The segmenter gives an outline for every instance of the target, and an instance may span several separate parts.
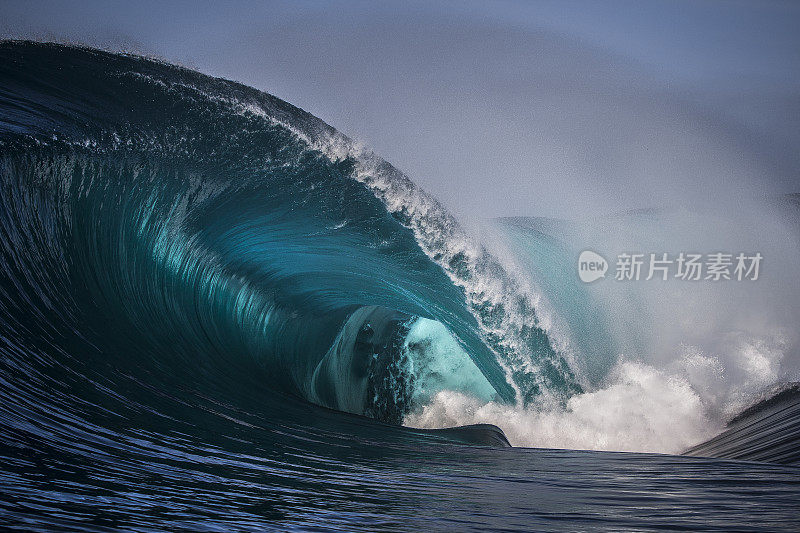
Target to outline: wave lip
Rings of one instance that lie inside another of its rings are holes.
[[[492,424],[472,424],[457,427],[425,430],[415,430],[422,433],[448,439],[462,444],[466,444],[504,448],[508,448],[512,447],[502,430],[498,427]]]

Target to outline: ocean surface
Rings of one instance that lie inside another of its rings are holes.
[[[742,298],[759,317],[776,317],[769,327],[751,318],[729,331],[706,327],[699,338],[691,307],[674,321],[642,312],[669,298],[645,288],[622,297],[579,284],[572,262],[576,247],[611,243],[607,228],[630,228],[640,242],[672,214],[635,213],[581,226],[535,218],[496,220],[478,237],[400,171],[315,117],[275,97],[239,84],[138,56],[53,44],[1,42],[0,58],[0,526],[45,531],[212,531],[592,530],[800,530],[800,470],[798,466],[798,405],[789,383],[796,380],[796,299],[772,297],[796,266],[734,294],[721,308],[733,309]],[[769,230],[791,261],[798,245],[797,206],[787,199],[773,208],[789,221]],[[690,289],[704,301],[729,294]],[[724,431],[723,440],[679,455]]]

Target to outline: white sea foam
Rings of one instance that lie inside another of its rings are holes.
[[[711,436],[722,427],[707,417],[700,397],[683,377],[665,373],[642,363],[622,362],[612,371],[610,384],[598,390],[573,396],[564,408],[546,406],[523,408],[493,402],[483,403],[465,394],[451,391],[440,392],[431,403],[406,418],[405,424],[413,427],[434,428],[480,423],[497,424],[505,433],[513,446],[676,453],[705,438]]]
[[[779,361],[784,357],[779,339],[749,339],[740,343],[730,357],[739,363],[738,370],[749,376],[744,381],[728,379],[718,357],[704,354],[692,346],[683,346],[668,370],[639,362],[621,360],[607,377],[606,383],[594,390],[573,396],[565,406],[540,405],[527,408],[478,400],[463,392],[441,391],[426,405],[406,417],[405,424],[412,427],[437,428],[480,423],[494,424],[502,428],[513,446],[677,453],[720,432],[728,418],[747,406],[759,391],[780,381]]]

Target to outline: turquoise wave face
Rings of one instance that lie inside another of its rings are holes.
[[[326,407],[399,424],[408,411],[445,387],[485,399],[532,402],[543,389],[564,397],[579,389],[566,363],[557,355],[524,295],[511,298],[489,294],[485,279],[510,285],[509,277],[483,252],[471,255],[450,245],[460,231],[451,217],[393,168],[373,156],[337,155],[329,148],[350,142],[316,118],[273,97],[239,85],[140,58],[58,46],[5,43],[0,48],[2,175],[4,324],[9,328],[8,343],[25,352],[43,351],[56,360],[98,361],[180,375],[189,367],[210,373],[246,366],[255,370],[266,388]],[[420,201],[429,202],[423,214],[413,208]],[[46,346],[37,344],[44,335],[56,339]],[[397,200],[409,186],[414,194]]]

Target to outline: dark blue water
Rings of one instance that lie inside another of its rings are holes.
[[[399,426],[406,414],[439,390],[455,386],[489,401],[535,405],[544,391],[558,402],[583,389],[539,322],[535,306],[487,252],[458,245],[463,234],[451,216],[400,173],[372,154],[354,154],[346,139],[319,120],[278,99],[243,86],[141,58],[61,46],[5,42],[0,51],[0,524],[20,529],[57,530],[446,530],[734,529],[797,530],[800,472],[796,466],[674,456],[511,448],[492,425],[428,432]],[[492,280],[501,299],[487,293],[484,280]]]

